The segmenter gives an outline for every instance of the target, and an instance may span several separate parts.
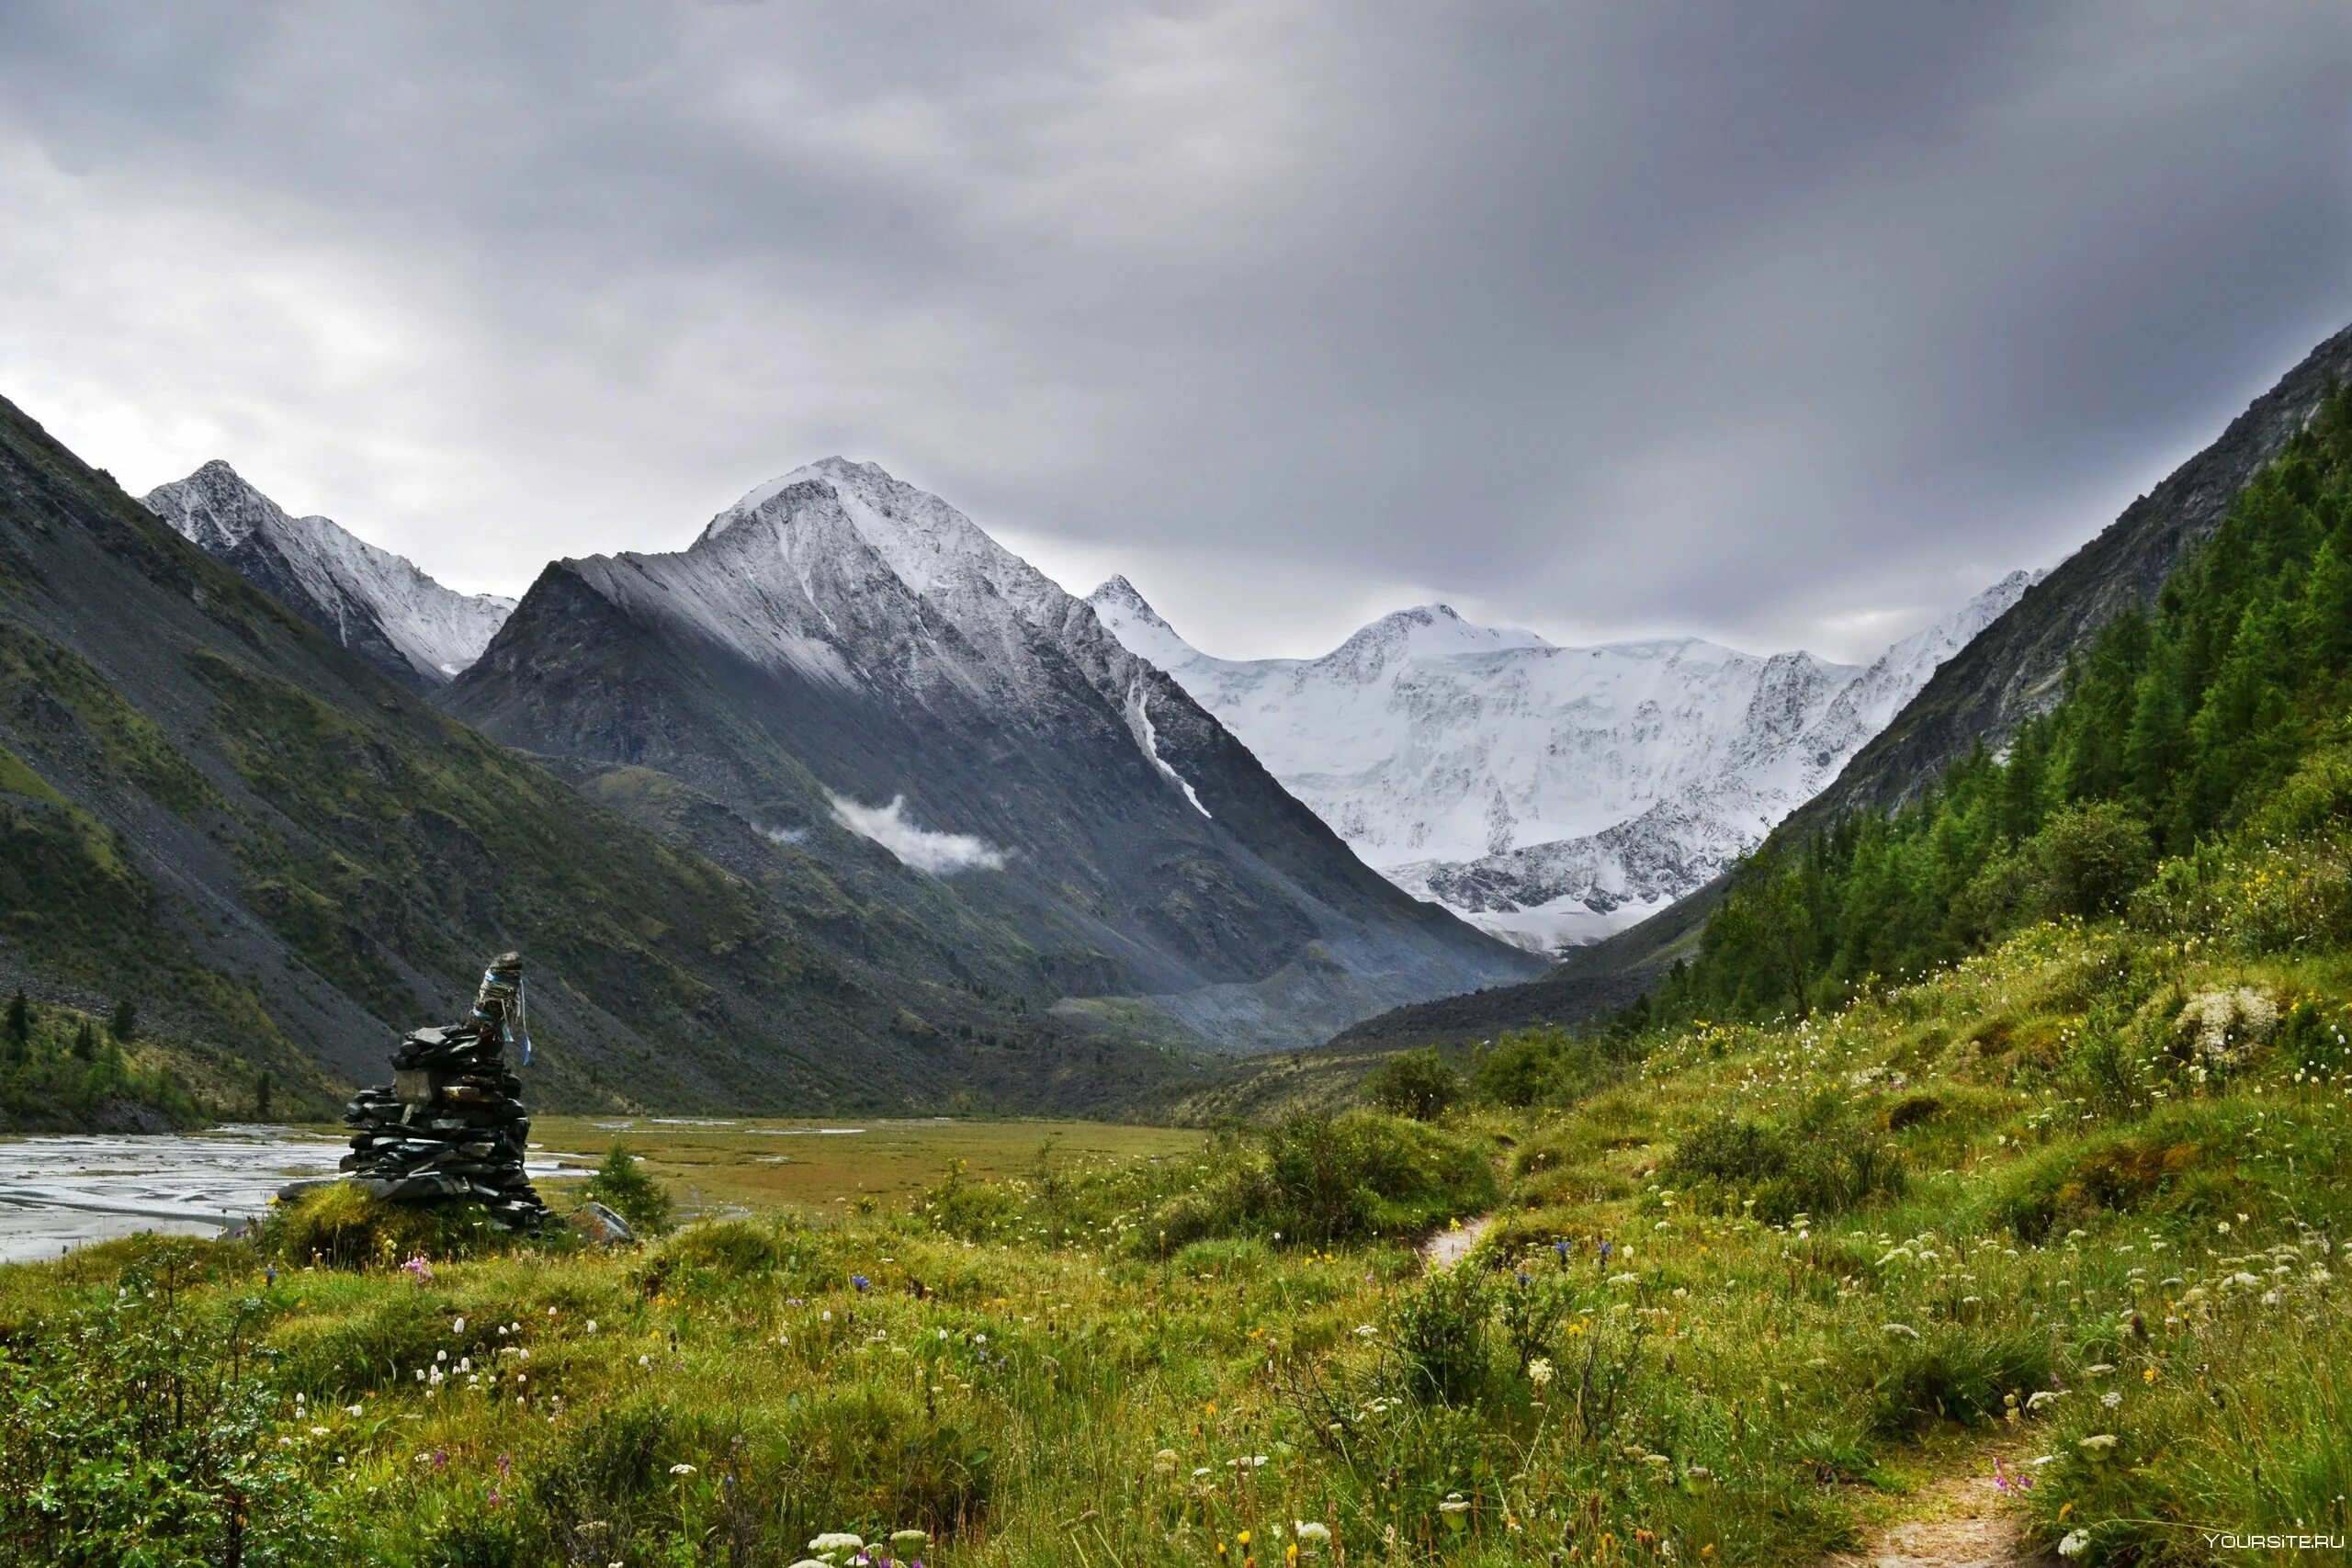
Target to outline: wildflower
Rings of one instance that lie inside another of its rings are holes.
[[[2098,1434],[2078,1440],[2077,1446],[2095,1459],[2103,1459],[2115,1446],[2118,1440],[2113,1434]]]
[[[465,1333],[466,1325],[466,1320],[461,1316],[454,1321],[452,1328],[453,1335],[461,1336]]]
[[[1376,1336],[1378,1331],[1374,1326],[1369,1324],[1361,1324],[1352,1332],[1360,1338],[1368,1339]]]
[[[1306,1551],[1312,1553],[1329,1544],[1331,1537],[1329,1528],[1318,1520],[1295,1521],[1295,1534],[1298,1542]]]
[[[1159,1474],[1173,1474],[1179,1457],[1174,1450],[1164,1448],[1156,1454],[1154,1461],[1154,1469]]]
[[[870,1288],[870,1281],[865,1275],[853,1275],[850,1280],[854,1289],[862,1292]]]
[[[1458,1533],[1466,1528],[1466,1516],[1472,1505],[1458,1492],[1451,1492],[1439,1506],[1442,1517],[1451,1530]]]
[[[2087,1530],[2077,1529],[2068,1532],[2061,1540],[2057,1549],[2060,1555],[2070,1558],[2081,1555],[2088,1548],[2089,1537]]]
[[[2110,1391],[2101,1396],[2100,1402],[2105,1408],[2113,1409],[2120,1407],[2122,1398],[2120,1392]]]
[[[689,1463],[681,1462],[672,1465],[668,1472],[673,1475],[685,1475],[696,1472],[696,1467]]]
[[[812,1538],[808,1544],[808,1550],[819,1557],[829,1561],[837,1554],[861,1551],[865,1544],[862,1537],[847,1532],[827,1532]]]
[[[1921,1337],[1919,1331],[1908,1325],[1890,1322],[1882,1325],[1882,1333],[1894,1337],[1904,1337],[1917,1342]]]
[[[1554,1375],[1554,1368],[1548,1359],[1538,1357],[1530,1361],[1526,1370],[1530,1382],[1540,1388],[1549,1384]]]
[[[587,1321],[585,1328],[586,1333],[592,1336],[598,1332],[598,1321],[592,1318]]]

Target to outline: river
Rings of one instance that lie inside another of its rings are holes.
[[[44,1136],[0,1140],[0,1263],[53,1258],[75,1246],[144,1232],[210,1236],[263,1213],[277,1190],[288,1181],[333,1175],[348,1146],[344,1137],[279,1126],[226,1126],[199,1134],[158,1135],[102,1134]],[[565,1156],[534,1150],[526,1169],[536,1179],[582,1168]]]

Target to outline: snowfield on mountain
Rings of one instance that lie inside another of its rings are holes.
[[[1319,659],[1221,660],[1195,649],[1121,577],[1090,595],[1097,615],[1130,649],[1166,671],[1373,865],[1410,892],[1442,902],[1495,934],[1541,952],[1593,941],[1652,913],[1713,878],[1835,776],[1849,758],[1889,722],[1940,663],[2013,604],[2034,579],[2020,570],[1861,668],[1795,652],[1759,657],[1692,637],[1566,649],[1528,631],[1476,626],[1442,604],[1384,615]]]

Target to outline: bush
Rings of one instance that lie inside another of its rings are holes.
[[[1434,1120],[1464,1099],[1464,1087],[1460,1075],[1443,1062],[1433,1046],[1393,1056],[1366,1081],[1366,1091],[1374,1104],[1389,1114],[1424,1121]]]
[[[2038,873],[2042,903],[2047,912],[2092,918],[2119,910],[2131,893],[2147,880],[2155,862],[2148,827],[2124,807],[2111,801],[2066,807],[2055,813],[2028,844],[2031,860]]]
[[[616,1143],[581,1190],[582,1197],[612,1208],[639,1235],[657,1235],[673,1229],[673,1206],[670,1195],[644,1168],[640,1161],[621,1144]]]
[[[1493,1307],[1493,1289],[1481,1270],[1460,1265],[1432,1275],[1399,1302],[1392,1325],[1391,1340],[1402,1367],[1407,1391],[1415,1397],[1454,1405],[1474,1403],[1485,1392],[1491,1373],[1487,1330]]]
[[[1555,1024],[1508,1032],[1476,1062],[1471,1079],[1480,1100],[1514,1108],[1568,1103],[1589,1093],[1625,1054],[1627,1040],[1581,1038]]]
[[[200,1247],[174,1240],[142,1238],[109,1257],[123,1261],[117,1291],[14,1340],[0,1359],[0,1561],[77,1567],[132,1562],[169,1564],[230,1562],[265,1565],[321,1562],[325,1555],[311,1537],[314,1495],[300,1461],[273,1441],[281,1406],[255,1348],[262,1325],[259,1300],[203,1298],[190,1287],[214,1262]]]
[[[1498,1191],[1492,1164],[1475,1144],[1419,1123],[1363,1111],[1336,1117],[1295,1115],[1253,1143],[1229,1143],[1216,1153],[1199,1184],[1161,1202],[1136,1232],[1138,1241],[1162,1253],[1217,1237],[1279,1235],[1285,1241],[1317,1243],[1408,1235],[1494,1205]]]
[[[1726,1116],[1695,1129],[1683,1138],[1664,1168],[1679,1179],[1713,1183],[1753,1201],[1756,1217],[1770,1224],[1787,1224],[1801,1214],[1817,1217],[1837,1213],[1871,1201],[1899,1195],[1907,1178],[1901,1155],[1829,1092],[1810,1100],[1788,1126],[1754,1122]]]
[[[1409,1233],[1490,1207],[1498,1193],[1491,1161],[1471,1144],[1408,1121],[1358,1113],[1334,1118],[1294,1116],[1267,1138],[1269,1193],[1262,1212],[1265,1222],[1286,1236],[1312,1243]]]

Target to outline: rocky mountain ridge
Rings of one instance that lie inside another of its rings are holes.
[[[142,502],[171,527],[395,680],[420,692],[442,685],[472,662],[514,608],[514,601],[497,595],[467,595],[445,587],[404,558],[369,544],[324,516],[292,517],[220,459],[147,493]]]
[[[783,853],[859,873],[935,928],[943,943],[1012,953],[1073,1023],[1232,1050],[1307,1042],[1381,1007],[1518,976],[1527,961],[1373,874],[1177,683],[1122,646],[1094,614],[948,504],[869,465],[832,457],[763,484],[718,514],[686,551],[566,559],[547,569],[479,661],[442,694],[448,709],[503,740],[588,773],[628,768],[669,777],[753,826]]]

